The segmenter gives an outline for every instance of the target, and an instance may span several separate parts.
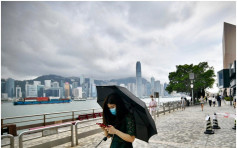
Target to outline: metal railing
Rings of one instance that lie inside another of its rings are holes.
[[[39,132],[42,132],[42,136],[40,137],[33,138],[31,139],[27,139],[27,141],[32,140],[38,138],[43,138],[41,137],[46,136],[62,133],[63,132],[59,132],[58,133],[58,128],[69,127],[70,125],[71,129],[68,131],[71,131],[71,136],[67,137],[63,139],[58,139],[54,141],[50,141],[46,143],[45,143],[35,146],[32,147],[51,147],[63,144],[71,141],[71,147],[75,146],[74,145],[73,130],[73,124],[71,123],[66,123],[68,124],[64,124],[53,126],[37,129],[23,132],[19,134],[19,148],[23,148],[23,136],[27,134],[27,135]],[[56,130],[57,132],[55,132]],[[62,131],[64,132],[66,131]],[[45,132],[45,135],[44,134]]]
[[[82,123],[93,121],[101,120],[103,118],[101,117],[97,118],[91,119],[84,121],[77,121],[75,124],[75,133],[76,141],[76,145],[78,145],[78,139],[86,137],[91,135],[96,134],[100,132],[102,132],[101,128],[99,128],[85,132],[84,132],[80,134],[78,134],[78,125]],[[83,128],[91,126],[97,126],[97,125],[93,123],[94,124],[90,124],[79,128]]]
[[[75,121],[79,115],[98,112],[100,111],[101,113],[102,109],[100,108],[96,108],[98,109],[92,109],[82,110],[72,111],[58,112],[41,114],[29,115],[23,116],[19,116],[3,118],[1,120],[1,124],[16,124],[17,126],[17,130],[20,130],[32,128],[42,126],[50,125],[55,124],[55,121],[67,122],[70,121]],[[9,122],[6,122],[7,121]]]
[[[6,138],[10,138],[10,144],[1,145],[1,147],[7,146],[10,145],[10,148],[14,148],[14,136],[10,134],[6,134],[8,135],[3,135],[1,136],[1,140],[2,140]]]

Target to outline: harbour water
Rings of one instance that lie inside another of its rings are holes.
[[[1,106],[1,118],[11,117],[28,115],[43,114],[47,113],[60,112],[67,111],[80,110],[93,109],[101,108],[98,104],[95,98],[94,100],[78,101],[72,101],[71,103],[53,104],[48,104],[28,105],[13,105],[13,103],[11,102],[2,103]],[[160,103],[172,101],[180,100],[180,97],[172,97],[170,98],[160,98],[159,101]],[[150,98],[146,98],[141,100],[144,101],[147,105],[150,101]],[[187,97],[187,99],[190,99],[190,97]],[[156,100],[157,101],[158,101],[157,97]]]

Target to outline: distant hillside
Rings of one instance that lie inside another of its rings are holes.
[[[25,91],[25,85],[27,81],[29,84],[33,84],[33,81],[40,81],[42,85],[44,85],[44,81],[47,80],[51,80],[53,82],[57,81],[57,82],[61,83],[61,81],[65,82],[69,82],[71,85],[74,81],[76,82],[80,82],[80,78],[78,77],[66,77],[60,76],[53,74],[49,74],[51,75],[46,75],[40,76],[35,79],[31,80],[25,80],[23,81],[15,80],[15,86],[19,86],[21,87],[23,92]],[[126,78],[117,79],[107,80],[94,80],[95,84],[98,85],[105,85],[107,84],[116,85],[114,84],[118,85],[123,84],[127,85],[129,83],[136,83],[136,77],[130,77]],[[148,81],[146,79],[142,78],[143,85],[144,83],[145,85]],[[85,82],[89,83],[89,78],[85,78]],[[2,82],[6,80],[2,79]]]

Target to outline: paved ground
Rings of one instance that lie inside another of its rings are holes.
[[[156,123],[157,128],[158,132],[158,135],[154,135],[149,141],[149,143],[144,142],[136,139],[133,144],[135,148],[139,147],[144,148],[158,148],[156,147],[163,148],[236,148],[236,131],[231,128],[234,126],[234,118],[225,118],[222,116],[218,116],[218,123],[221,129],[215,130],[215,134],[209,135],[203,134],[206,129],[206,122],[205,118],[208,114],[212,116],[214,112],[219,113],[230,113],[235,114],[235,109],[232,107],[224,104],[220,107],[209,107],[206,103],[204,106],[204,111],[201,111],[201,106],[195,106],[189,107],[184,111],[179,110],[175,110],[175,112],[167,113],[165,115],[161,115],[157,118]],[[80,140],[80,145],[76,147],[93,147],[103,138],[103,134],[97,134]],[[104,148],[108,148],[110,144],[111,140],[107,140],[106,142],[102,142],[99,147]]]
[[[232,106],[226,105],[223,102],[221,107],[209,107],[206,103],[204,106],[204,111],[201,111],[201,107],[199,105],[197,106],[187,107],[185,111],[181,111],[180,109],[170,113],[166,112],[166,115],[160,115],[155,122],[157,127],[158,134],[150,138],[149,143],[144,142],[140,140],[136,139],[133,144],[133,147],[138,148],[175,148],[236,148],[236,131],[232,129],[235,119],[230,117],[228,118],[218,115],[218,123],[221,128],[222,129],[214,130],[216,134],[210,135],[203,134],[206,129],[206,122],[205,118],[208,114],[212,116],[214,112],[219,113],[226,113],[235,114],[236,110]],[[93,135],[79,140],[79,144],[76,148],[82,147],[83,148],[92,148],[96,146],[104,136],[102,132],[97,134]],[[32,142],[28,144],[25,141],[24,146],[33,146],[32,143],[36,143],[45,141],[50,140],[46,136],[45,139],[38,139],[37,142]],[[101,143],[100,148],[109,148],[111,140],[109,139],[106,141]],[[70,147],[70,142],[65,144],[57,147],[57,148],[61,148]],[[88,130],[96,128],[96,125],[86,129]],[[18,143],[16,140],[15,146],[18,147]],[[56,138],[62,137],[58,135],[54,137]],[[61,135],[66,136],[66,133]]]

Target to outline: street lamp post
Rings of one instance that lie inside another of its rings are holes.
[[[194,87],[193,83],[194,77],[194,73],[189,73],[189,78],[191,81],[191,85],[190,86],[192,89],[192,104],[194,105],[193,91],[193,85]]]
[[[194,104],[193,91],[193,84],[191,79],[191,85],[190,85],[192,89],[192,103],[194,106]]]

